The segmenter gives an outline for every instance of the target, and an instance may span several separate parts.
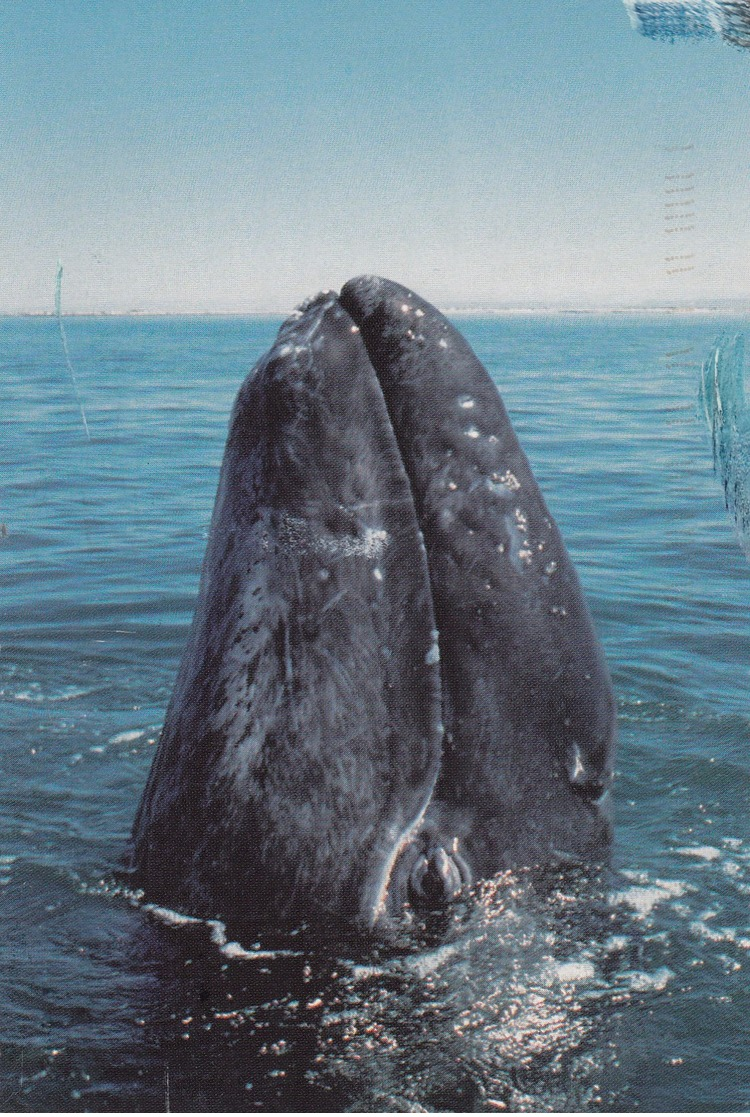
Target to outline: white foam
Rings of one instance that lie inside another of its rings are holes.
[[[137,740],[145,734],[145,730],[128,730],[116,734],[109,739],[109,744],[119,744],[128,743]]]
[[[641,971],[629,971],[620,975],[620,979],[631,990],[635,992],[656,992],[663,991],[674,976],[674,972],[664,965],[652,973]]]
[[[424,978],[433,973],[451,957],[457,953],[457,944],[447,944],[416,958],[410,959],[405,963],[405,968],[416,974],[420,978]]]
[[[227,942],[220,947],[221,954],[227,958],[234,959],[250,960],[259,958],[261,954],[259,951],[249,951],[244,948],[236,941]],[[262,952],[262,955],[265,957],[275,957],[274,952]]]
[[[381,967],[360,965],[353,965],[351,973],[351,978],[355,981],[366,981],[374,978],[378,978],[383,976],[385,972]]]
[[[89,695],[94,692],[93,688],[67,687],[59,691],[48,694],[43,693],[38,684],[33,684],[28,688],[11,696],[13,700],[41,704],[47,702],[65,702]]]
[[[624,904],[634,910],[641,919],[649,915],[656,905],[666,900],[684,895],[688,888],[683,882],[673,881],[657,881],[651,887],[643,886],[636,886],[614,893],[610,897],[610,902],[614,904]]]
[[[737,878],[743,875],[743,867],[737,862],[733,860],[728,860],[722,864],[722,870],[728,877]]]
[[[712,862],[718,860],[721,856],[721,852],[718,848],[711,846],[701,846],[699,847],[683,847],[675,850],[676,853],[683,856],[696,858],[708,862]]]
[[[717,913],[712,911],[708,911],[689,924],[689,929],[692,934],[706,942],[719,943],[730,943],[739,947],[744,950],[750,949],[750,937],[738,934],[736,929],[729,927],[714,928],[707,924],[707,920],[714,918]]]
[[[226,928],[223,922],[218,920],[207,920],[206,925],[210,931],[210,939],[213,944],[221,947],[227,944]]]
[[[178,926],[190,924],[200,924],[202,920],[162,907],[150,903],[143,905],[143,910],[147,911],[161,922],[171,926]]]
[[[573,984],[593,979],[595,975],[595,969],[592,963],[588,962],[570,962],[557,965],[555,975],[558,981],[567,984]]]

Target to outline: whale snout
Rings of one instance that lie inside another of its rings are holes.
[[[610,833],[602,806],[612,779],[616,707],[604,658],[573,564],[490,374],[447,318],[408,288],[379,277],[363,276],[296,309],[240,389],[230,422],[193,625],[133,831],[129,861],[137,884],[160,901],[201,916],[269,923],[293,919],[385,922],[408,903],[429,914],[503,870],[557,864],[559,849],[570,859],[599,860],[608,853]]]

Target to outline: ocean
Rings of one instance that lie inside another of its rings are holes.
[[[268,317],[72,318],[65,322],[73,383],[55,318],[0,318],[3,429],[0,528],[0,1108],[7,1110],[750,1110],[750,714],[750,576],[713,469],[711,440],[696,407],[700,367],[719,335],[746,329],[747,321],[708,314],[575,314],[468,317],[456,322],[491,372],[579,572],[612,672],[620,712],[612,871],[593,880],[561,878],[542,893],[525,875],[502,875],[434,938],[385,944],[346,939],[335,927],[325,942],[300,934],[232,944],[220,927],[145,906],[117,877],[118,864],[149,768],[194,606],[230,407],[243,377],[274,338],[280,321]]]

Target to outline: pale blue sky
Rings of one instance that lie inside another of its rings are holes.
[[[320,287],[337,287],[355,273],[376,272],[406,283],[442,306],[683,302],[750,297],[750,55],[716,40],[658,43],[635,34],[621,0],[261,0],[159,2],[155,0],[18,0],[0,6],[0,311],[52,310],[58,257],[65,267],[63,303],[66,311],[141,310],[284,311]],[[664,175],[681,173],[695,190],[694,230],[669,235]],[[692,271],[667,274],[666,254],[689,256]]]

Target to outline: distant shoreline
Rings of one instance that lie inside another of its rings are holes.
[[[684,316],[693,315],[750,315],[750,301],[698,306],[592,306],[572,307],[568,306],[514,307],[440,307],[441,312],[450,317],[463,318],[479,318],[529,316],[559,316],[666,315]],[[78,318],[255,318],[282,319],[288,316],[288,311],[197,311],[131,310],[127,311],[81,311],[67,312],[62,315],[65,319]],[[0,319],[19,318],[56,318],[55,311],[0,311]]]

